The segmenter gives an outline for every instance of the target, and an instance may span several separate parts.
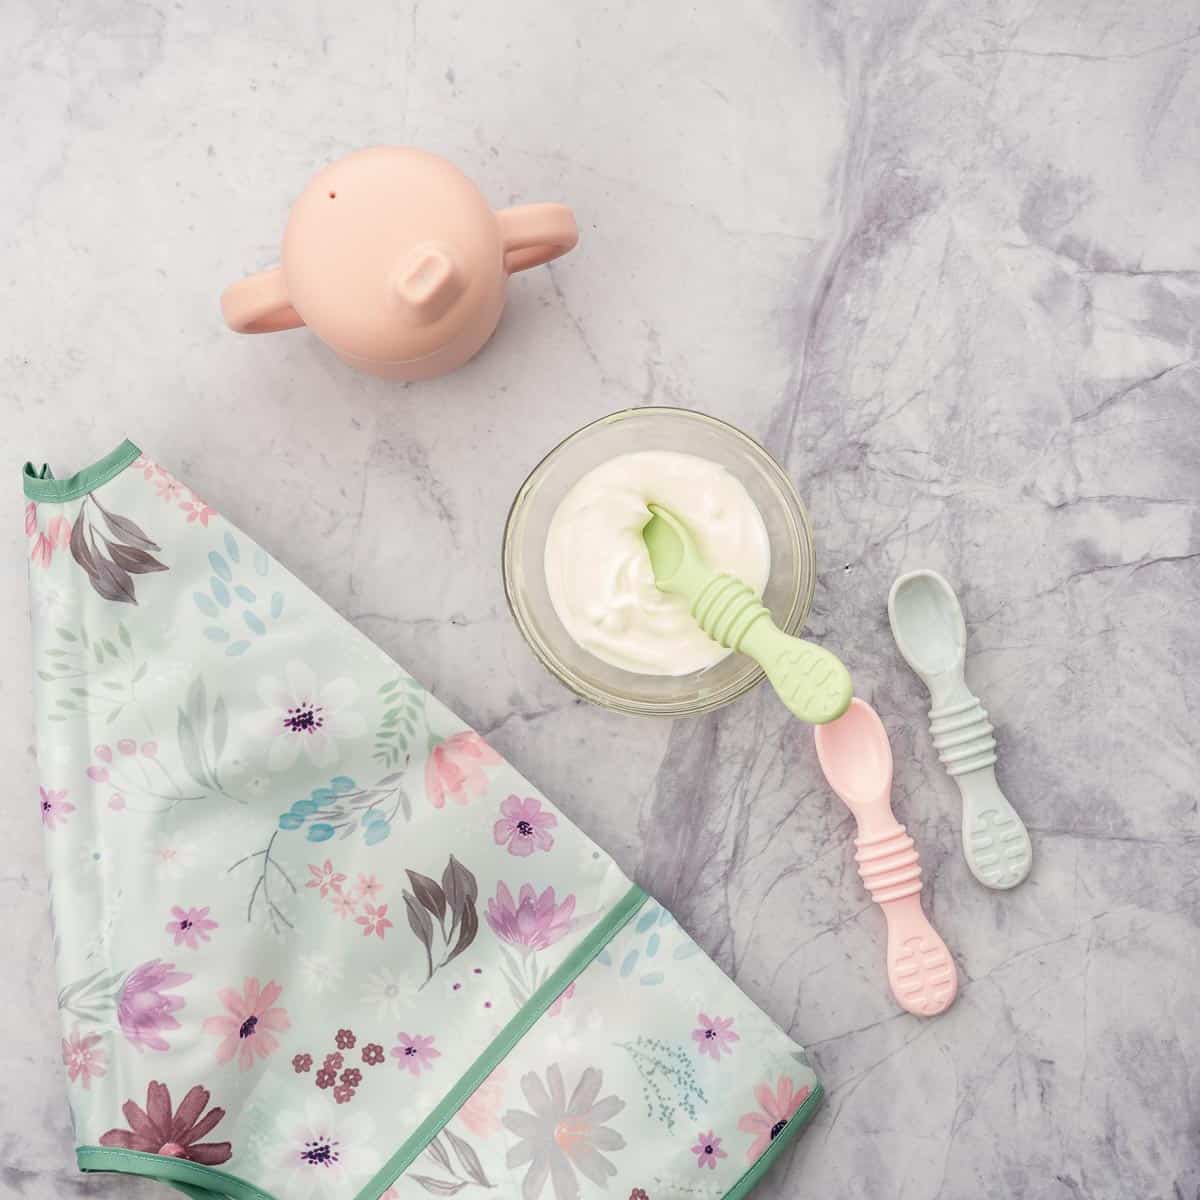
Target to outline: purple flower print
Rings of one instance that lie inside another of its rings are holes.
[[[155,959],[142,964],[132,970],[123,984],[117,999],[117,1018],[124,1037],[140,1051],[145,1048],[166,1052],[170,1047],[162,1032],[181,1027],[174,1014],[185,1006],[185,999],[169,991],[191,981],[192,975],[175,970],[174,964]]]
[[[391,1054],[397,1061],[399,1067],[416,1077],[424,1070],[431,1069],[435,1058],[440,1057],[440,1052],[432,1047],[436,1038],[429,1036],[415,1035],[411,1037],[405,1032],[399,1032],[397,1036],[398,1044],[392,1047]]]
[[[522,884],[517,901],[502,881],[498,886],[495,898],[488,901],[486,919],[493,932],[503,941],[519,947],[526,953],[547,948],[570,932],[575,905],[575,895],[568,895],[560,904],[556,903],[554,887],[547,887],[539,896],[531,884]]]
[[[60,822],[65,824],[68,814],[75,811],[75,806],[64,799],[67,794],[66,790],[50,790],[39,786],[41,816],[43,824],[48,830],[54,830]]]
[[[219,928],[218,923],[208,918],[209,907],[185,909],[179,906],[173,906],[171,910],[173,919],[166,924],[165,931],[173,935],[175,946],[185,945],[190,950],[198,949],[201,941],[206,942],[210,941],[209,931]]]
[[[553,847],[554,839],[547,831],[557,825],[557,817],[552,813],[542,811],[540,801],[534,797],[521,798],[511,794],[501,804],[501,819],[496,822],[494,828],[494,838],[497,845],[507,845],[509,852],[515,856],[526,857],[534,853],[535,849],[547,851]]]
[[[727,1152],[721,1149],[721,1137],[715,1135],[712,1131],[700,1133],[696,1144],[691,1147],[692,1152],[697,1155],[697,1167],[715,1170],[717,1159],[727,1157]]]
[[[732,1029],[734,1018],[711,1017],[701,1011],[697,1017],[698,1027],[692,1031],[691,1037],[696,1041],[699,1053],[708,1055],[718,1062],[723,1054],[732,1055],[732,1043],[739,1041],[741,1037]]]

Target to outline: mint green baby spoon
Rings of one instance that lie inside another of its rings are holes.
[[[826,724],[845,713],[853,696],[849,672],[837,657],[819,646],[782,632],[747,585],[732,575],[714,572],[700,554],[689,529],[675,514],[657,504],[648,505],[651,517],[641,531],[658,589],[686,600],[692,615],[706,633],[721,645],[749,656],[763,668],[782,701],[795,716],[810,724]]]

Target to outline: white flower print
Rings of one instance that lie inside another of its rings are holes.
[[[366,1004],[373,1005],[378,1016],[398,1019],[404,1015],[406,998],[408,993],[403,984],[400,973],[388,968],[383,968],[370,975],[362,992],[362,999]]]
[[[322,684],[306,664],[294,659],[286,667],[284,681],[270,675],[260,679],[257,690],[263,708],[251,718],[250,731],[254,736],[269,740],[268,765],[272,771],[285,770],[293,765],[302,750],[314,765],[326,767],[335,763],[340,755],[338,742],[363,737],[367,731],[366,721],[352,706],[358,695],[357,685],[346,675]]]
[[[111,879],[115,870],[115,857],[111,848],[99,842],[83,844],[78,852],[78,862],[81,874],[92,877],[103,883]]]
[[[196,849],[194,844],[175,835],[166,833],[158,833],[148,854],[159,880],[180,880],[196,863]]]
[[[283,1115],[279,1121],[273,1165],[280,1175],[278,1186],[272,1190],[293,1200],[315,1200],[322,1197],[337,1197],[355,1194],[382,1163],[381,1155],[373,1144],[375,1124],[366,1113],[346,1111],[311,1099],[302,1110]]]
[[[312,953],[301,957],[298,965],[305,992],[316,995],[323,994],[340,982],[342,975],[341,967],[336,961],[324,954]]]

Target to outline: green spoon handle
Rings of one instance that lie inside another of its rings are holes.
[[[728,574],[715,575],[702,587],[692,607],[692,614],[707,634],[721,645],[752,657],[763,668],[780,698],[796,717],[811,724],[823,724],[842,716],[852,700],[852,683],[847,669],[835,655],[817,645],[785,633],[776,626],[769,613],[745,584]]]

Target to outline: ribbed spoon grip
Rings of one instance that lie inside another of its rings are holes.
[[[693,605],[692,614],[705,632],[723,646],[736,651],[749,628],[761,617],[769,615],[750,588],[739,580],[727,574],[715,576],[703,589]]]
[[[935,748],[944,767],[951,776],[959,776],[997,763],[996,740],[992,735],[994,731],[986,710],[978,699],[972,696],[970,700],[941,708],[932,708],[929,713],[930,728]]]
[[[902,825],[897,825],[890,832],[874,839],[856,839],[857,851],[855,857],[860,876],[872,899],[881,904],[920,892],[922,885],[918,853],[913,840]]]

